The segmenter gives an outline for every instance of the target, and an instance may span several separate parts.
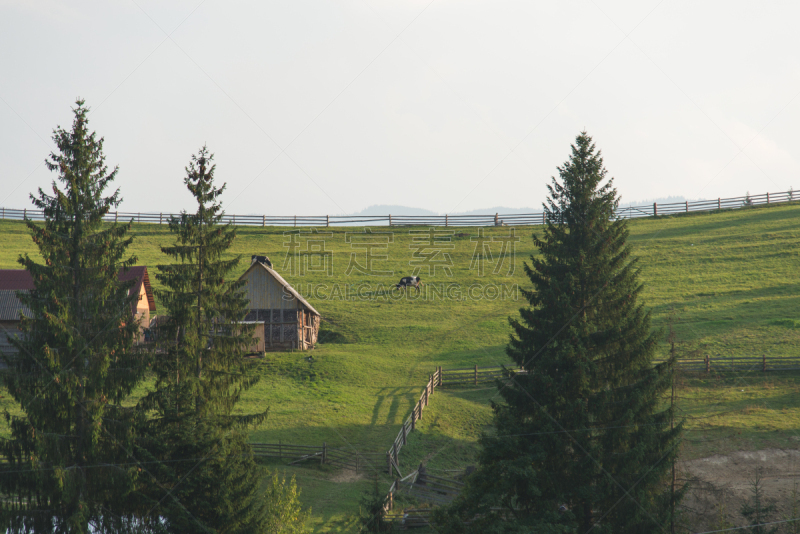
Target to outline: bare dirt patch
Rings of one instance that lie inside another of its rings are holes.
[[[355,471],[346,469],[338,469],[330,476],[329,480],[335,483],[350,483],[359,481],[364,479],[364,473],[362,472],[356,473]]]
[[[778,509],[771,520],[781,520],[791,516],[792,494],[795,484],[800,484],[800,450],[765,449],[756,451],[740,451],[725,455],[717,455],[679,463],[678,467],[684,479],[690,483],[690,489],[683,503],[686,521],[694,527],[712,528],[719,525],[722,520],[737,526],[744,525],[745,521],[739,512],[743,503],[751,499],[753,482],[758,467],[761,475],[763,492],[767,504],[774,503]]]

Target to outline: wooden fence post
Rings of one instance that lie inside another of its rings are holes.
[[[326,215],[326,227],[329,227],[330,223],[329,225],[329,215]]]
[[[770,199],[769,192],[766,193],[766,198],[767,204],[770,204]]]
[[[762,371],[766,372],[767,371],[767,367],[766,356],[765,354],[762,354]]]
[[[26,219],[27,217],[27,211],[26,207],[23,211],[23,219]]]
[[[426,388],[424,392],[424,406],[426,407],[428,406],[428,402],[429,392],[427,385],[426,384]]]
[[[474,367],[474,384],[477,385],[478,383],[478,367],[476,364]]]
[[[439,376],[438,384],[441,388],[443,382],[442,369],[442,368],[440,365],[438,368],[438,378]]]
[[[689,204],[688,199],[685,204],[686,208],[686,213],[690,212],[689,211]]]
[[[421,400],[417,402],[418,410],[418,420],[421,420],[422,418],[422,400]]]
[[[392,224],[392,218],[391,214],[388,215],[389,219],[389,225],[391,228]]]
[[[114,222],[117,223],[118,219],[118,211],[115,211],[115,217]]]
[[[445,226],[448,227],[448,214],[445,214]]]
[[[394,441],[392,447],[393,451],[393,455],[395,464],[399,467],[399,456],[398,454],[397,443],[395,442]]]
[[[705,356],[705,363],[706,373],[709,373],[710,371],[710,357],[707,353]]]
[[[411,430],[412,432],[415,431],[416,411],[416,405],[413,409],[412,407],[411,422]]]
[[[721,198],[718,198],[718,210],[721,209]]]
[[[279,445],[278,449],[279,451],[279,458],[282,458],[282,449],[281,440],[279,440]]]
[[[296,222],[297,224],[297,217],[295,214],[294,219],[294,227],[298,226],[297,225]]]
[[[434,393],[434,383],[433,376],[431,375],[429,375],[429,379],[428,384],[427,386],[431,395]]]
[[[265,227],[265,222],[266,216],[264,215],[262,215],[262,227]]]
[[[657,216],[658,214],[657,207],[657,203],[654,202],[653,207],[654,216]]]
[[[544,211],[542,214],[542,224],[543,226],[546,222],[546,214]]]

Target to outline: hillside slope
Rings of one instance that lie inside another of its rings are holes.
[[[269,354],[264,367],[265,379],[248,395],[241,409],[270,405],[269,421],[252,432],[253,440],[319,444],[385,451],[435,366],[453,367],[508,364],[503,348],[509,333],[507,319],[525,304],[517,289],[528,287],[522,264],[535,251],[530,236],[537,228],[438,229],[432,246],[424,246],[430,237],[422,228],[375,228],[371,235],[358,228],[320,228],[317,235],[306,229],[241,227],[233,252],[243,255],[242,273],[252,254],[268,254],[277,270],[324,315],[321,342],[309,363],[304,352]],[[655,327],[664,327],[671,318],[684,354],[796,356],[800,345],[800,283],[794,279],[800,253],[800,205],[779,205],[771,207],[630,221],[630,241],[641,265],[645,304],[652,310]],[[427,430],[413,439],[440,445],[409,447],[409,457],[416,463],[447,442],[443,466],[462,464],[472,458],[476,436],[491,417],[487,402],[495,393],[491,388],[475,391],[445,393],[432,409]],[[329,527],[342,521],[342,502],[354,506],[361,484],[344,484],[310,475],[300,481],[316,510],[315,516]],[[134,225],[134,251],[158,289],[155,266],[164,260],[157,247],[171,242],[166,226]],[[0,220],[0,268],[15,268],[19,252],[36,252],[22,223]],[[423,291],[390,291],[399,278],[411,274],[420,265]],[[518,237],[515,254],[507,254],[498,268],[503,240]],[[493,257],[480,275],[476,247]],[[366,273],[368,249],[373,251],[373,271],[388,271],[393,274],[373,275]],[[426,255],[437,267],[428,273],[423,259]]]

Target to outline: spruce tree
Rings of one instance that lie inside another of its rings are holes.
[[[469,479],[468,490],[456,504],[438,517],[443,531],[627,533],[656,532],[670,524],[673,499],[680,499],[682,489],[671,492],[670,469],[680,441],[682,423],[671,429],[672,407],[663,401],[670,388],[672,360],[653,367],[651,363],[659,334],[650,328],[650,314],[639,301],[642,290],[636,258],[632,257],[626,222],[615,218],[618,196],[590,137],[584,132],[577,137],[568,161],[558,169],[560,179],[553,178],[546,207],[547,222],[540,237],[532,236],[539,252],[524,269],[534,287],[523,293],[530,306],[521,309],[519,318],[509,319],[513,331],[506,352],[525,373],[514,373],[508,382],[497,384],[502,401],[494,405],[494,431],[483,437],[478,469]]]
[[[98,531],[123,531],[126,523],[126,497],[135,487],[138,470],[131,466],[134,413],[120,404],[143,377],[144,363],[132,348],[138,329],[131,307],[138,295],[128,295],[133,282],[119,282],[118,273],[136,263],[128,253],[130,224],[103,224],[103,217],[121,202],[119,191],[106,192],[118,170],[108,171],[103,152],[103,140],[88,129],[88,108],[78,99],[71,130],[55,128],[53,138],[58,150],[45,163],[56,175],[50,195],[41,189],[30,199],[44,213],[44,223],[25,221],[42,261],[25,253],[17,261],[32,275],[36,289],[18,296],[31,312],[31,318],[21,318],[21,338],[14,341],[15,353],[3,355],[8,367],[3,376],[4,385],[24,413],[20,417],[4,414],[12,429],[10,439],[0,441],[0,448],[7,461],[0,469],[2,528],[7,532],[89,532],[90,526]]]
[[[223,212],[219,199],[226,186],[215,187],[213,157],[204,146],[190,161],[184,182],[197,201],[197,211],[170,218],[169,227],[176,239],[174,245],[160,249],[175,262],[159,266],[156,277],[164,288],[156,292],[169,318],[157,330],[159,349],[151,366],[155,376],[155,389],[142,400],[141,406],[152,413],[141,443],[141,454],[159,462],[152,471],[157,481],[147,491],[152,521],[163,521],[170,532],[263,532],[269,518],[269,501],[258,488],[267,472],[255,463],[252,449],[243,430],[246,425],[263,421],[267,412],[249,415],[234,415],[233,411],[242,394],[259,380],[256,371],[242,356],[252,339],[252,330],[242,325],[248,306],[239,281],[229,281],[239,263],[239,257],[225,257],[236,237],[235,227],[222,223]]]

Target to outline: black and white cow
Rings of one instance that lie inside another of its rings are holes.
[[[413,286],[419,291],[422,284],[419,276],[408,276],[407,277],[403,277],[400,281],[396,286],[398,289],[407,287],[408,286]]]

